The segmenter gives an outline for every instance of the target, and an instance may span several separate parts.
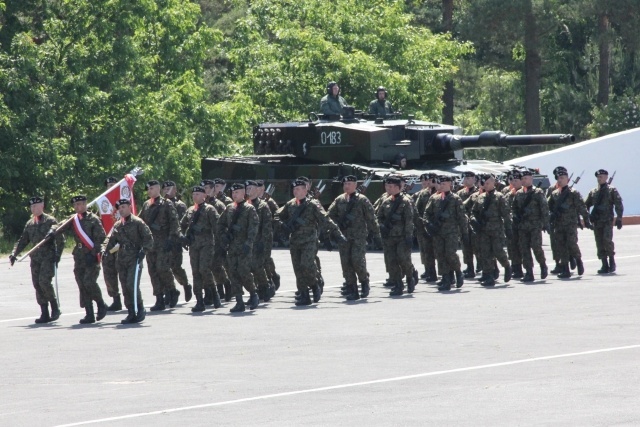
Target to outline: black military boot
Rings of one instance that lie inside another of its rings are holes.
[[[569,268],[569,265],[567,264],[562,264],[561,267],[561,271],[557,276],[557,277],[562,279],[569,278],[573,275],[572,274]]]
[[[413,273],[414,285],[412,286],[416,287],[415,286],[419,281],[419,274],[416,268],[413,269]]]
[[[225,289],[224,284],[217,284],[216,286],[217,290],[218,295],[219,293],[220,298],[225,299],[226,297]],[[206,293],[205,296],[205,304],[207,304],[206,299]],[[211,303],[210,303],[207,305],[211,305]]]
[[[221,293],[219,296],[225,300],[225,302],[230,302],[233,298],[232,290],[231,287],[231,283],[227,280],[224,284],[224,290],[223,295],[224,293],[224,298],[223,298]]]
[[[217,291],[217,287],[214,287],[211,289],[212,293],[212,303],[215,309],[221,308],[222,306],[221,299],[218,292]]]
[[[506,268],[505,266],[505,271],[504,273],[503,280],[506,284],[507,283],[511,280],[513,272],[511,266],[509,265],[508,264]]]
[[[429,283],[436,282],[437,280],[437,276],[435,267],[429,267],[428,270],[428,275],[425,281]]]
[[[249,309],[251,310],[255,310],[258,306],[260,301],[258,296],[256,292],[254,292],[250,294],[249,303]]]
[[[93,302],[88,300],[85,304],[85,310],[86,314],[84,318],[80,319],[79,322],[81,324],[92,324],[96,322],[96,319],[94,313]]]
[[[146,310],[145,308],[142,300],[138,300],[138,307],[137,314],[134,319],[134,323],[139,323],[146,319]]]
[[[97,313],[96,320],[99,321],[103,319],[106,315],[108,310],[108,308],[102,298],[100,298],[100,299],[96,301],[97,307]]]
[[[121,297],[118,293],[113,299],[113,303],[109,306],[107,310],[110,311],[118,311],[122,310],[122,304]]]
[[[169,292],[170,294],[170,301],[169,306],[170,308],[174,308],[177,304],[179,299],[180,293],[181,292],[177,289],[174,289]]]
[[[245,304],[243,300],[242,295],[237,295],[236,298],[236,305],[232,308],[230,310],[231,313],[235,313],[244,312],[245,310]]]
[[[577,265],[577,261],[576,258],[572,257],[571,256],[569,262],[570,268],[571,270],[575,270]]]
[[[549,271],[547,266],[546,263],[544,263],[540,265],[541,271],[541,279],[543,279],[543,280],[547,278]]]
[[[277,291],[280,287],[280,275],[276,273],[273,274],[272,280],[275,286],[275,290]]]
[[[585,270],[584,271],[584,266],[581,258],[576,258],[575,261],[576,261],[577,271],[578,275],[583,275]]]
[[[597,270],[597,273],[600,274],[606,274],[610,272],[610,269],[608,261],[606,256],[602,258],[602,264],[601,269]]]
[[[523,272],[522,265],[523,264],[513,264],[512,267],[513,272],[512,274],[512,278],[517,279],[522,278],[524,274]]]
[[[475,277],[476,275],[475,270],[472,263],[471,264],[467,264],[467,268],[464,271],[464,278],[471,279]]]
[[[166,309],[166,308],[163,295],[157,295],[156,297],[156,301],[155,305],[150,308],[150,311],[162,311]]]
[[[188,284],[184,286],[185,300],[185,302],[189,302],[192,298],[193,294],[192,286]]]
[[[163,299],[165,306],[169,306],[171,302],[171,291],[164,293]]]
[[[494,266],[493,275],[493,279],[496,280],[500,277],[500,271],[498,265],[497,260],[494,259]]]
[[[495,281],[494,276],[488,276],[487,279],[481,282],[481,286],[486,287],[491,287],[495,286]]]
[[[415,277],[416,276],[407,276],[406,279],[407,288],[407,292],[411,294],[412,293],[414,292],[417,281]]]
[[[562,266],[556,260],[555,267],[549,272],[552,274],[556,274],[556,275],[562,272]]]
[[[426,279],[428,275],[428,274],[426,267],[424,273],[423,272],[420,276],[421,279]]]
[[[361,283],[362,288],[361,295],[362,298],[367,298],[370,292],[370,286],[369,281],[365,281]]]
[[[353,292],[352,287],[354,285],[344,282],[342,287],[341,288],[341,295],[343,296],[347,296],[351,294]]]
[[[322,293],[322,289],[321,289],[320,285],[316,285],[312,287],[313,301],[314,303],[318,303],[320,301]]]
[[[395,285],[391,290],[389,294],[389,296],[401,296],[403,293],[404,289],[404,285],[401,279],[400,281],[395,284]]]
[[[128,314],[126,318],[121,321],[121,324],[128,324],[135,323],[136,316],[134,311],[133,307],[129,307],[128,309],[127,307],[128,313]]]
[[[360,295],[359,290],[357,283],[350,285],[351,291],[351,292],[346,298],[347,300],[352,301],[358,300],[360,299]]]
[[[531,267],[525,267],[526,272],[523,277],[520,281],[524,283],[532,282],[535,280],[534,277],[533,268]]]
[[[205,288],[204,291],[204,296],[203,301],[205,305],[212,305],[213,303],[213,290],[210,288]]]
[[[38,324],[47,323],[51,321],[51,317],[50,317],[48,304],[42,304],[40,305],[41,309],[41,314],[40,318],[36,319],[34,322]]]
[[[58,306],[57,300],[54,299],[54,300],[50,302],[51,306],[51,315],[50,317],[51,321],[55,321],[59,319],[61,313]]]
[[[201,291],[199,292],[195,292],[196,299],[196,303],[194,307],[192,307],[191,312],[194,313],[201,312],[205,311],[206,308],[204,302],[203,296]]]
[[[298,306],[304,306],[311,305],[312,303],[309,293],[308,289],[306,289],[300,293],[299,299],[296,300],[295,305]]]
[[[269,281],[267,285],[267,292],[266,294],[268,299],[264,300],[267,301],[274,297],[276,293],[276,289],[275,284],[271,281]]]
[[[386,287],[394,287],[395,285],[396,284],[391,281],[391,278],[387,278],[387,279],[383,286]]]
[[[442,275],[442,279],[438,284],[438,290],[441,291],[447,291],[451,290],[451,286],[452,284],[451,282],[449,273],[447,272]]]
[[[463,286],[464,282],[464,276],[462,271],[461,270],[457,270],[455,271],[456,281],[456,288],[460,288]]]
[[[614,256],[609,256],[609,272],[612,273],[616,271],[616,265],[615,261]]]

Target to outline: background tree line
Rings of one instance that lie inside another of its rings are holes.
[[[186,186],[200,179],[199,160],[204,156],[247,153],[252,125],[265,121],[306,119],[308,112],[316,110],[328,80],[338,80],[349,103],[364,109],[378,84],[388,87],[394,106],[428,120],[459,124],[468,134],[496,128],[509,133],[573,133],[582,139],[638,126],[638,53],[640,38],[637,27],[640,0],[405,0],[337,0],[331,3],[311,0],[0,0],[0,197],[0,219],[4,233],[18,233],[27,217],[24,200],[32,193],[44,193],[57,216],[69,214],[68,196],[79,191],[96,196],[106,175],[120,175],[138,164],[147,171],[145,178],[170,178]],[[496,150],[487,154],[501,159],[512,155],[513,151]]]

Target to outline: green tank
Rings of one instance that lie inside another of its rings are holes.
[[[460,176],[463,171],[504,175],[513,167],[486,160],[464,160],[463,153],[464,149],[562,144],[574,141],[573,135],[565,134],[511,136],[499,131],[486,131],[474,136],[462,136],[460,127],[415,120],[410,115],[408,119],[392,118],[376,118],[351,112],[341,118],[320,116],[311,113],[308,121],[260,124],[253,129],[253,155],[232,157],[202,158],[202,178],[224,177],[228,182],[241,182],[247,179],[262,179],[275,187],[274,197],[280,204],[291,197],[290,184],[297,176],[307,176],[317,185],[322,180],[324,189],[318,199],[326,206],[342,191],[341,178],[346,175],[355,175],[363,182],[368,179],[367,195],[373,200],[383,193],[383,179],[387,174],[396,173],[406,176],[408,180],[416,180],[422,173],[431,172]],[[534,182],[543,189],[551,185],[547,176],[534,173]],[[417,191],[420,185],[415,185],[411,191]]]

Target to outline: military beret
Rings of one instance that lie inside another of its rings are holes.
[[[446,181],[450,182],[452,181],[452,177],[448,175],[441,175],[437,177],[440,182],[444,182]]]
[[[40,203],[44,203],[44,200],[42,196],[34,196],[29,199],[29,206]]]
[[[469,177],[474,177],[476,176],[475,172],[471,171],[466,171],[462,172],[462,178]]]
[[[245,181],[244,185],[246,186],[244,187],[249,186],[258,186],[257,182],[254,180],[247,180],[248,181]]]
[[[104,185],[107,186],[109,184],[114,184],[118,182],[117,178],[111,176],[107,178],[106,178],[104,182]]]
[[[293,181],[292,183],[292,187],[303,186],[305,186],[305,188],[307,184],[308,183],[302,180],[296,179],[298,180]]]
[[[566,170],[559,170],[553,174],[556,176],[554,177],[558,178],[560,176],[568,176],[568,171]]]
[[[348,182],[357,182],[357,177],[353,175],[347,175],[342,178],[342,181],[343,183]]]
[[[424,173],[419,176],[420,181],[421,180],[427,180],[429,179],[429,175],[428,173]]]
[[[518,170],[514,170],[510,172],[510,175],[512,179],[521,179],[522,177],[522,172]]]
[[[312,181],[308,178],[304,176],[301,176],[295,179],[298,181],[302,181],[308,184],[309,183]]]
[[[159,181],[157,180],[151,180],[147,182],[146,187],[148,188],[152,186],[159,185],[160,185]]]
[[[169,187],[175,187],[176,185],[174,181],[169,180],[162,182],[162,187],[163,189]]]
[[[195,192],[201,193],[205,193],[205,190],[203,186],[194,186],[192,189],[192,193],[197,193]]]
[[[205,179],[200,182],[200,186],[208,186],[206,185],[213,186],[215,184],[214,181],[215,180]]]
[[[567,170],[566,168],[562,166],[558,166],[553,170],[553,174],[556,175],[557,175],[559,171],[562,171],[567,172]]]
[[[128,199],[124,198],[119,200],[115,203],[115,207],[118,208],[122,205],[126,204],[131,205],[131,203],[130,199]]]
[[[401,180],[400,177],[396,176],[388,176],[385,180],[385,184],[392,184],[399,185],[401,184]]]
[[[599,175],[608,175],[608,171],[607,171],[603,169],[600,169],[596,171],[595,174],[596,178]]]
[[[521,172],[522,177],[527,176],[533,176],[533,172],[531,170],[527,169],[526,169],[522,171]]]
[[[213,181],[214,184],[218,185],[223,184],[221,185],[226,185],[226,181],[224,179],[220,178],[215,178]]]
[[[235,183],[231,185],[230,189],[233,191],[240,190],[244,190],[245,188],[245,186],[243,184],[239,183]]]
[[[264,180],[256,180],[256,185],[259,187],[263,187],[264,185]]]
[[[81,201],[86,201],[87,199],[88,198],[84,195],[76,195],[71,198],[71,203],[75,203]]]

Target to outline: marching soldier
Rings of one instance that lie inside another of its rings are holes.
[[[226,181],[221,178],[216,178],[213,180],[215,185],[214,190],[214,196],[223,203],[227,206],[233,202],[232,198],[225,195],[224,191],[226,187]]]
[[[190,311],[195,312],[201,312],[205,310],[205,304],[203,294],[203,289],[214,289],[214,279],[211,269],[211,255],[214,249],[214,231],[220,216],[214,207],[206,203],[206,196],[204,186],[194,186],[192,190],[192,198],[195,205],[188,208],[181,220],[181,229],[183,233],[181,239],[182,245],[188,247],[193,279],[193,291],[196,296],[196,304]],[[214,296],[216,300],[214,304],[215,309],[222,306],[217,291]]]
[[[393,288],[390,292],[390,296],[398,296],[403,294],[404,288],[402,278],[406,276],[407,291],[412,294],[416,285],[413,275],[413,266],[411,260],[411,252],[413,241],[413,207],[409,197],[405,197],[401,192],[401,179],[396,176],[389,176],[385,181],[385,190],[388,195],[381,203],[376,213],[383,243],[383,248],[388,271]]]
[[[252,272],[259,297],[264,301],[269,301],[275,294],[275,287],[270,283],[265,270],[267,252],[270,257],[270,249],[273,244],[273,232],[271,211],[267,203],[263,201],[259,198],[258,183],[252,180],[245,181],[245,188],[247,199],[247,203],[251,204],[255,209],[259,219],[258,231],[254,243],[252,253],[251,272]]]
[[[81,305],[86,310],[86,316],[78,322],[82,324],[90,324],[101,320],[106,316],[108,308],[103,300],[101,291],[96,281],[100,272],[100,256],[101,248],[106,236],[100,217],[91,212],[87,211],[87,198],[83,195],[78,195],[71,198],[71,202],[76,213],[71,222],[66,225],[60,232],[73,228],[76,245],[73,250],[74,266],[74,275],[79,288]],[[95,300],[97,307],[97,318],[93,306]]]
[[[13,266],[18,256],[29,243],[36,244],[43,240],[47,240],[40,248],[30,254],[31,261],[30,265],[33,285],[35,289],[37,302],[41,308],[41,315],[34,323],[46,323],[57,320],[61,315],[52,282],[58,264],[64,247],[64,236],[60,233],[54,233],[58,222],[54,217],[44,213],[44,199],[40,196],[35,196],[28,199],[32,217],[26,224],[21,236],[14,246],[13,250],[9,257],[10,263]],[[51,305],[51,313],[49,313],[49,305]]]
[[[221,241],[218,237],[214,243],[214,248],[213,257],[211,265],[212,271],[214,277],[215,285],[210,288],[204,287],[204,299],[205,305],[212,305],[219,299],[225,299],[226,302],[230,302],[232,297],[231,288],[227,271],[226,251],[222,247]],[[216,185],[215,180],[204,179],[200,184],[205,190],[207,197],[207,203],[211,205],[215,208],[219,215],[222,215],[226,208],[226,205],[216,197]]]
[[[192,288],[189,284],[186,272],[182,266],[183,260],[183,253],[182,246],[177,242],[172,242],[170,264],[170,268],[175,279],[184,289],[186,302],[190,301],[193,295]],[[176,197],[177,188],[174,181],[167,180],[162,183],[162,196],[171,201],[174,205],[177,213],[177,217],[180,222],[187,210],[186,204]],[[165,305],[170,305],[171,301],[171,293],[166,293],[164,297]]]
[[[344,194],[339,195],[328,209],[328,215],[339,227],[347,241],[339,246],[340,256],[343,274],[346,284],[348,293],[346,297],[347,300],[356,300],[367,297],[370,291],[369,276],[366,265],[367,238],[369,233],[373,234],[376,245],[381,246],[382,242],[373,206],[367,197],[356,192],[357,182],[356,176],[350,175],[342,178]],[[359,279],[362,289],[360,294],[357,284]]]
[[[152,180],[147,183],[147,192],[149,199],[144,203],[139,216],[151,230],[154,238],[154,244],[152,250],[148,252],[148,266],[156,302],[149,310],[154,311],[160,311],[165,310],[164,296],[166,292],[171,295],[169,307],[173,308],[177,304],[180,293],[176,288],[173,275],[170,268],[171,264],[170,259],[173,255],[172,246],[179,242],[179,223],[175,207],[171,201],[160,197],[160,183],[156,180]]]
[[[307,183],[301,180],[297,180],[292,183],[294,198],[278,209],[276,216],[280,222],[284,232],[290,235],[290,252],[298,291],[300,295],[295,305],[302,306],[311,304],[309,289],[313,291],[313,301],[318,302],[321,297],[321,291],[317,276],[317,267],[315,261],[318,245],[318,233],[325,231],[334,235],[340,242],[346,240],[335,223],[330,219],[317,200],[308,197]]]
[[[116,252],[107,257],[102,257],[101,261],[103,273],[103,277],[107,290],[108,294],[113,300],[112,304],[108,307],[107,311],[118,311],[122,310],[122,302],[118,282],[118,272],[116,267],[117,253]],[[107,178],[106,178],[104,183],[106,188],[108,189],[114,186],[118,181],[118,179],[112,176]]]
[[[510,281],[512,272],[509,260],[503,248],[505,235],[508,239],[512,237],[512,221],[510,209],[503,195],[495,189],[495,178],[491,174],[486,174],[481,177],[480,184],[484,187],[484,192],[478,196],[473,206],[470,221],[472,228],[477,235],[479,252],[483,253],[482,259],[483,263],[482,268],[485,280],[481,281],[482,286],[495,286],[494,270],[495,266],[494,262],[496,258],[505,269],[504,278],[505,283]]]
[[[425,209],[424,217],[425,230],[432,238],[435,253],[438,258],[438,263],[441,269],[442,281],[438,287],[440,291],[449,291],[453,283],[451,277],[455,273],[455,282],[457,289],[464,285],[464,278],[461,268],[460,260],[456,252],[461,238],[468,244],[469,236],[467,218],[460,197],[451,191],[452,180],[450,176],[442,175],[438,179],[440,185],[439,192],[431,196]]]
[[[463,204],[467,218],[470,216],[472,204],[471,202],[466,203],[472,196],[477,195],[478,191],[476,175],[473,171],[466,171],[462,173],[462,188],[456,193],[461,200]],[[475,238],[470,232],[468,240],[463,239],[463,260],[467,267],[463,272],[464,278],[471,279],[476,276],[473,257],[474,257],[474,253],[477,253],[477,246],[475,243]]]
[[[549,272],[556,275],[562,272],[562,269],[560,263],[559,256],[557,255],[557,251],[555,247],[556,243],[556,239],[554,237],[554,231],[550,224],[549,232],[550,242],[550,246],[552,254],[555,264],[554,268]],[[554,178],[557,182],[552,186],[547,189],[547,201],[555,189],[559,188],[558,182],[558,172],[562,171],[567,172],[566,168],[562,166],[557,166],[553,171]]]
[[[577,228],[580,214],[584,220],[585,226],[591,230],[593,227],[589,219],[588,212],[579,192],[569,187],[569,179],[567,170],[559,170],[557,173],[557,187],[552,193],[548,200],[549,209],[551,213],[550,220],[550,224],[553,231],[553,238],[555,241],[556,256],[558,257],[561,272],[558,274],[558,278],[570,278],[572,274],[570,273],[569,262],[570,258],[574,258],[577,268],[578,275],[584,274],[584,266],[581,258],[581,254],[578,244]]]
[[[421,261],[425,269],[421,277],[425,279],[425,281],[430,282],[436,281],[437,277],[435,263],[435,256],[432,237],[428,235],[424,226],[424,213],[427,204],[431,196],[437,192],[436,187],[437,174],[433,173],[425,173],[420,176],[420,179],[422,188],[418,193],[414,194],[415,206],[418,214],[415,222],[417,239],[421,257]]]
[[[279,230],[276,227],[278,223],[275,219],[275,214],[279,207],[277,203],[270,195],[265,192],[264,181],[262,180],[257,180],[258,185],[257,189],[258,193],[258,197],[265,201],[269,207],[272,217],[272,226],[274,238]],[[267,275],[274,286],[276,291],[280,288],[280,275],[276,272],[274,260],[271,255],[272,251],[272,247],[267,247],[265,250],[265,269]]]
[[[259,225],[258,215],[253,205],[245,202],[245,185],[236,183],[231,186],[233,203],[228,205],[217,224],[216,234],[221,241],[223,247],[227,252],[226,256],[229,267],[228,271],[231,281],[231,291],[236,299],[236,305],[230,310],[232,313],[245,311],[245,304],[243,300],[243,288],[250,293],[249,306],[250,310],[257,308],[259,301],[251,272],[252,252]]]
[[[140,271],[135,272],[142,269],[142,262],[146,253],[151,251],[154,245],[153,236],[149,227],[139,218],[132,214],[130,199],[120,199],[116,204],[121,219],[116,222],[110,235],[106,240],[103,246],[102,257],[111,257],[110,251],[117,243],[119,247],[117,261],[117,268],[125,304],[128,311],[127,317],[121,321],[122,324],[139,323],[145,319],[146,313],[140,289]],[[137,306],[134,308],[134,287],[137,292]],[[137,307],[137,316],[135,311]]]
[[[542,248],[542,232],[549,232],[549,208],[543,190],[532,186],[533,180],[532,171],[524,170],[521,177],[522,188],[517,191],[512,203],[512,211],[514,230],[517,228],[519,235],[519,245],[525,271],[522,282],[534,282],[532,251],[540,267],[540,279],[545,279],[549,273],[544,252]]]
[[[619,231],[622,227],[623,206],[621,196],[616,188],[610,185],[612,179],[608,179],[608,173],[605,169],[600,169],[594,173],[597,179],[598,186],[590,191],[585,201],[587,210],[593,207],[590,216],[595,238],[598,258],[602,260],[602,268],[598,270],[598,274],[602,274],[611,273],[616,271],[615,254],[613,238],[613,218],[614,208],[616,216],[615,225]]]
[[[507,241],[507,250],[508,256],[511,262],[513,274],[512,273],[512,278],[522,278],[524,274],[522,269],[523,261],[523,257],[520,250],[519,237],[519,229],[518,225],[514,223],[513,225],[512,236]],[[505,197],[507,202],[507,206],[511,209],[517,191],[522,188],[522,171],[515,169],[509,172],[509,185],[502,190],[502,193]]]

